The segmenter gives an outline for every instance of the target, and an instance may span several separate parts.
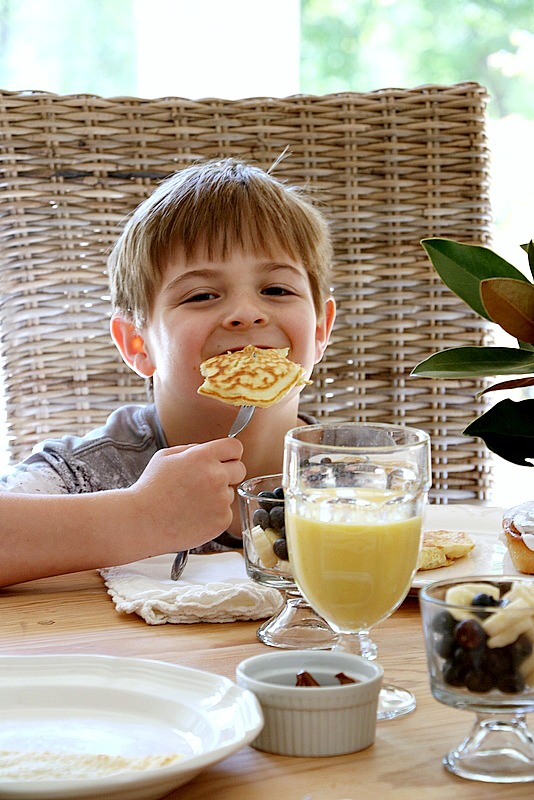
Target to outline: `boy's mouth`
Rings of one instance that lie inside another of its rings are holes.
[[[221,355],[230,352],[238,352],[244,349],[250,342],[241,346],[231,347],[232,348],[227,348],[218,355]],[[258,349],[278,349],[268,345],[264,345],[256,344],[252,345]]]

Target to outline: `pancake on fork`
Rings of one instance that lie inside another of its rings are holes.
[[[287,359],[289,348],[274,349],[276,348],[263,349],[248,344],[243,350],[231,351],[208,359],[200,365],[200,371],[205,380],[198,390],[199,394],[212,397],[232,405],[251,405],[261,407],[268,407],[278,402],[294,387],[311,383],[304,378],[305,371],[301,366]]]

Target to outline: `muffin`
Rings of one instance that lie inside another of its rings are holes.
[[[529,501],[509,509],[504,515],[502,525],[504,535],[513,564],[520,573],[534,574],[534,501]]]

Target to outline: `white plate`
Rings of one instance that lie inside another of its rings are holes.
[[[106,656],[63,655],[53,656],[0,656],[0,750],[22,750],[136,756],[180,753],[182,759],[162,768],[119,772],[95,779],[21,780],[0,780],[0,797],[21,800],[50,800],[112,797],[116,800],[157,800],[193,778],[203,769],[222,760],[254,739],[263,727],[263,716],[256,698],[225,677],[164,662]]]
[[[418,589],[432,582],[447,578],[461,577],[469,575],[512,575],[519,574],[513,565],[505,543],[501,538],[501,525],[503,514],[503,508],[468,505],[429,505],[426,510],[423,523],[423,530],[436,530],[443,529],[466,532],[475,543],[475,547],[469,555],[457,560],[450,566],[432,570],[418,571],[412,583],[413,588]]]

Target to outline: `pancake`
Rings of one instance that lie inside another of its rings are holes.
[[[464,531],[437,530],[424,532],[422,548],[420,552],[417,569],[422,570],[436,569],[449,566],[472,551],[475,545],[473,541]]]
[[[311,383],[304,378],[305,371],[301,366],[287,359],[289,348],[277,349],[273,348],[267,349],[258,348],[248,344],[243,350],[222,354],[211,358],[200,364],[200,371],[205,380],[198,390],[199,394],[215,398],[225,403],[238,406],[247,405],[262,407],[269,407],[280,401],[294,386],[301,386]]]

